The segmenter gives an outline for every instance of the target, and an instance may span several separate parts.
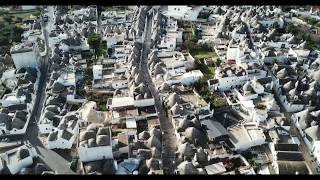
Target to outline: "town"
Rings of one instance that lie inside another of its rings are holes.
[[[320,6],[192,6],[183,5],[155,6],[83,6],[77,5],[29,6],[1,6],[0,12],[0,174],[64,174],[101,175],[105,174],[128,175],[171,175],[197,174],[201,175],[272,174],[320,174]]]

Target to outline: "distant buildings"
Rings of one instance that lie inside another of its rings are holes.
[[[163,13],[165,16],[174,17],[174,18],[189,21],[196,21],[200,11],[205,7],[203,6],[166,6],[168,7],[164,8]]]
[[[23,9],[21,10],[32,10],[37,8],[37,6],[31,5],[24,5],[20,7]]]

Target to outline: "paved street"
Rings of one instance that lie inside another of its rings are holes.
[[[291,134],[297,137],[299,137],[298,138],[300,142],[299,149],[302,153],[305,160],[305,161],[310,169],[310,170],[312,173],[313,174],[318,174],[317,168],[316,170],[317,165],[313,160],[313,158],[312,158],[308,148],[306,144],[300,134],[298,130],[294,124],[294,122],[291,122]]]
[[[48,36],[49,32],[46,30],[53,27],[53,7],[48,5],[48,10],[50,15],[47,25],[42,24],[43,28],[43,32],[48,50],[46,56],[42,57],[41,62],[40,68],[41,74],[38,87],[37,95],[35,100],[35,104],[27,130],[23,140],[30,143],[34,146],[36,150],[39,155],[39,158],[43,160],[52,170],[59,174],[74,174],[74,172],[69,168],[68,163],[70,163],[53,151],[44,148],[44,146],[39,137],[39,130],[37,124],[39,121],[41,114],[45,101],[45,96],[46,82],[48,75],[48,70],[50,66],[49,59],[50,49],[48,46]]]
[[[148,56],[150,52],[151,40],[151,31],[152,17],[151,15],[147,17],[145,33],[145,38],[143,43],[142,56],[140,67],[140,72],[144,79],[145,83],[149,88],[154,99],[155,103],[155,108],[158,114],[158,117],[160,122],[160,126],[163,133],[162,140],[162,149],[163,168],[165,174],[174,174],[175,165],[174,164],[176,147],[177,141],[174,128],[171,122],[167,116],[161,102],[159,93],[156,89],[152,81],[152,79],[149,73],[147,64]]]
[[[281,110],[286,118],[291,122],[290,133],[293,136],[295,136],[299,139],[300,143],[299,147],[299,151],[302,152],[303,156],[304,159],[312,174],[318,174],[317,169],[316,171],[317,164],[313,161],[307,146],[304,141],[294,123],[291,118],[292,114],[293,113],[287,113],[281,105],[277,96],[275,96],[275,98],[277,102],[280,106]]]
[[[97,14],[98,18],[97,19],[97,31],[98,33],[103,34],[103,29],[101,25],[101,14]]]

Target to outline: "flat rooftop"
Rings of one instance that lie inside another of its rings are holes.
[[[156,110],[154,106],[148,106],[146,107],[140,107],[138,108],[140,116],[141,115],[142,116],[156,113]]]
[[[209,104],[206,102],[201,98],[194,93],[192,92],[189,93],[183,93],[179,94],[183,101],[186,102],[199,106],[206,106]]]
[[[237,126],[233,126],[228,128],[229,135],[232,140],[236,143],[246,143],[250,142],[263,138],[265,138],[265,136],[261,130],[253,125],[239,125]]]
[[[28,52],[33,50],[34,44],[30,42],[23,42],[25,43],[21,43],[16,45],[12,47],[11,48],[10,53],[11,51],[11,54],[19,53]]]
[[[130,109],[118,110],[114,110],[112,111],[113,117],[114,118],[119,118],[130,117],[134,117],[139,116],[139,113],[138,108],[133,108],[135,109]]]

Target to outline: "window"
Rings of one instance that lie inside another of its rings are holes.
[[[180,8],[178,8],[178,11],[180,11]]]
[[[176,8],[173,9],[176,10]]]

